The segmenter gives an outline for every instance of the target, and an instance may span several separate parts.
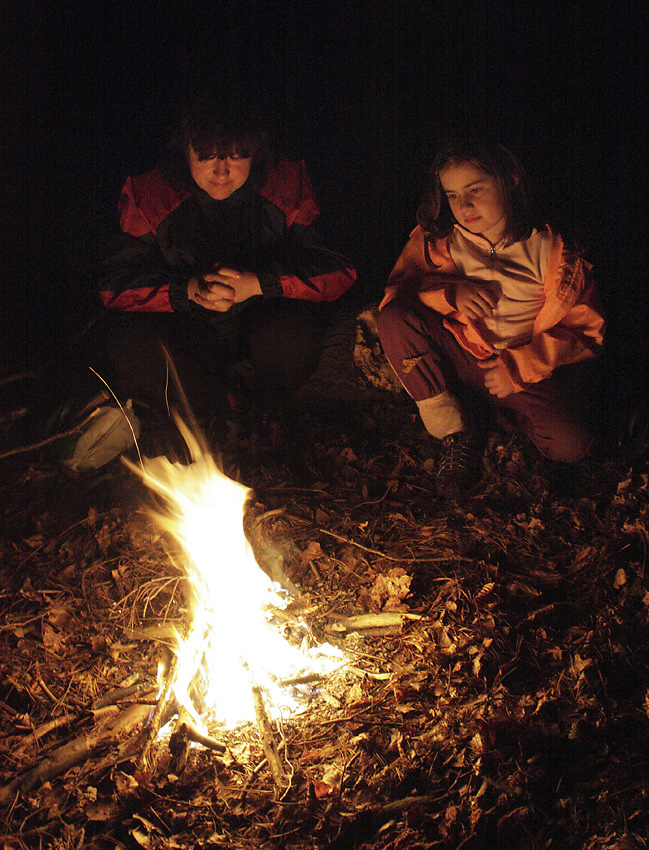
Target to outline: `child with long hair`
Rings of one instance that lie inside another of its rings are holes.
[[[602,349],[605,322],[588,263],[548,226],[535,229],[525,171],[515,156],[501,144],[488,138],[464,135],[443,145],[432,164],[430,186],[417,213],[419,222],[391,272],[378,317],[378,328],[384,351],[398,378],[417,404],[423,424],[430,435],[442,442],[442,457],[435,480],[439,496],[458,499],[478,481],[484,436],[495,422],[523,433],[547,458],[569,464],[586,457],[596,437],[587,417],[590,386],[581,371]]]

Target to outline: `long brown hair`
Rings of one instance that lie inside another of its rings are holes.
[[[427,240],[448,236],[456,223],[439,178],[439,173],[452,164],[470,163],[480,168],[495,179],[500,190],[505,212],[507,245],[528,238],[533,228],[533,216],[529,195],[528,181],[524,168],[512,152],[498,142],[486,136],[480,137],[474,134],[452,137],[441,146],[432,164],[429,174],[429,185],[417,213],[417,219]]]

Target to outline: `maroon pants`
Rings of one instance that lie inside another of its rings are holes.
[[[586,455],[594,440],[592,389],[597,385],[594,373],[594,361],[559,368],[548,378],[501,400],[491,395],[484,387],[484,373],[473,356],[460,346],[453,335],[443,326],[441,315],[417,302],[393,300],[378,315],[378,329],[384,351],[393,369],[410,395],[418,402],[448,390],[459,399],[464,414],[474,428],[482,430],[497,426],[520,431],[546,456],[554,460],[570,462],[578,461]]]

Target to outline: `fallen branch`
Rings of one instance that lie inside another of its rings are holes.
[[[325,626],[325,633],[334,633],[363,632],[370,636],[376,636],[400,633],[405,620],[421,620],[421,615],[404,612],[379,612],[341,618]]]
[[[33,451],[51,444],[59,440],[82,432],[83,427],[99,412],[99,408],[95,408],[73,427],[65,431],[56,434],[35,443],[24,446],[18,447],[0,454],[0,460],[19,454]]]
[[[269,718],[266,711],[260,686],[253,686],[252,691],[256,717],[262,745],[274,783],[278,789],[284,790],[288,782],[280,759],[278,746],[275,741]]]
[[[156,686],[145,682],[139,682],[128,687],[116,688],[111,690],[93,702],[91,707],[93,711],[98,711],[108,706],[115,705],[128,699],[135,696],[140,697],[147,696],[157,690]]]
[[[77,413],[77,418],[84,417],[75,426],[44,439],[35,443],[15,448],[0,454],[0,460],[19,454],[33,451],[51,444],[65,438],[82,432],[83,427],[98,413],[100,409],[98,405],[105,401],[107,397],[103,391],[96,396]],[[30,377],[29,373],[25,373],[25,377]]]
[[[383,552],[365,546],[354,540],[322,528],[317,528],[318,532],[332,537],[344,543],[355,546],[365,552],[379,556],[385,560],[411,564],[416,563],[438,563],[459,562],[472,562],[473,559],[454,554],[450,554],[438,557],[415,558],[400,556],[393,556]]]
[[[175,683],[178,664],[178,658],[176,654],[172,654],[169,662],[164,689],[159,696],[152,718],[145,732],[142,748],[138,762],[141,769],[146,770],[152,766],[151,750],[154,742],[157,737],[173,695],[173,687]]]
[[[10,383],[26,379],[31,379],[37,377],[37,371],[25,371],[0,377],[0,386],[6,385]]]
[[[51,732],[57,729],[70,724],[78,719],[78,715],[69,713],[54,719],[41,725],[33,730],[30,734],[19,743],[15,752],[22,752],[33,743],[38,741]]]
[[[81,432],[81,427],[80,425],[42,440],[36,443],[18,447],[0,454],[0,460],[23,453],[34,451],[44,447],[62,439]]]
[[[227,749],[225,745],[202,733],[195,726],[188,711],[184,708],[180,710],[175,729],[170,738],[169,747],[173,760],[170,772],[179,775],[185,768],[190,743],[193,742],[220,754],[225,753]]]
[[[100,748],[108,746],[143,722],[150,711],[150,707],[145,705],[132,705],[120,713],[109,718],[86,733],[53,751],[38,764],[22,776],[15,779],[0,789],[0,805],[9,805],[17,795],[27,793],[36,787],[64,773],[72,767],[85,761]]]

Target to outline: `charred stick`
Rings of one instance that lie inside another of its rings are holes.
[[[202,734],[194,725],[190,719],[186,719],[184,724],[186,728],[186,733],[189,740],[199,744],[206,748],[218,753],[222,754],[226,752],[227,748],[224,744],[208,736]]]
[[[436,801],[434,797],[430,795],[419,795],[392,801],[382,806],[376,813],[377,820],[382,821],[388,820],[415,806],[426,806]]]
[[[164,687],[159,696],[153,715],[145,732],[142,748],[138,762],[140,767],[145,770],[152,766],[151,751],[155,740],[163,723],[163,719],[167,713],[167,708],[173,696],[173,688],[175,683],[178,664],[178,658],[176,654],[172,654],[169,661]]]
[[[268,762],[266,758],[263,758],[252,771],[251,776],[257,776],[267,764]],[[285,741],[280,741],[280,742],[277,748],[278,749],[278,753],[283,751],[285,748]]]
[[[175,729],[171,736],[169,743],[169,748],[173,758],[170,773],[181,774],[186,765],[189,747],[191,742],[197,743],[206,748],[221,754],[225,753],[227,749],[225,745],[200,732],[194,724],[189,713],[186,709],[182,708],[179,713]]]
[[[25,748],[42,738],[51,732],[64,726],[69,725],[78,719],[78,715],[74,714],[66,714],[43,724],[33,730],[29,736],[22,740],[18,746],[19,751]]]
[[[187,722],[188,716],[185,710],[181,709],[178,716],[176,726],[169,740],[169,749],[172,757],[169,772],[176,775],[180,775],[184,770],[186,766],[188,756],[190,741],[187,732]]]
[[[94,701],[91,706],[92,710],[99,710],[108,706],[117,704],[133,696],[138,695],[138,696],[147,695],[155,690],[155,686],[149,683],[138,683],[127,687],[117,688],[109,691],[101,697]]]
[[[7,805],[18,793],[25,793],[65,772],[74,766],[83,762],[101,748],[113,743],[126,732],[129,732],[143,721],[150,709],[146,706],[132,705],[118,715],[112,717],[81,736],[52,751],[33,768],[0,789],[0,805]]]
[[[252,691],[257,723],[264,753],[266,757],[273,780],[277,788],[282,790],[286,787],[287,781],[282,765],[277,744],[274,737],[272,727],[265,708],[262,692],[260,686],[253,686]]]

